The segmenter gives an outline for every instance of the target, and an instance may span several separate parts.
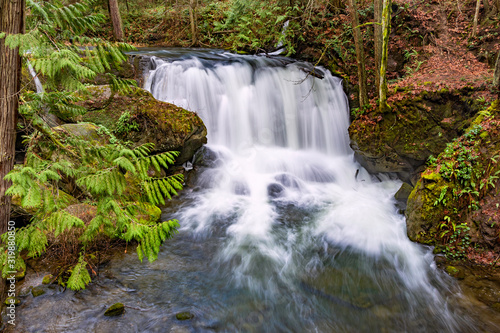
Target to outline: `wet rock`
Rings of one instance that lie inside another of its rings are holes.
[[[453,266],[447,266],[445,269],[445,270],[449,275],[458,279],[463,279],[465,278],[465,274],[464,270]]]
[[[69,133],[69,134],[92,142],[93,143],[103,143],[103,144],[107,142],[107,137],[101,134],[101,131],[99,127],[91,123],[79,123],[77,124],[64,124],[60,126],[54,128],[55,131]]]
[[[13,304],[17,306],[18,305],[21,303],[20,299],[16,297],[9,297],[5,300],[4,304],[8,306],[8,305]]]
[[[42,284],[47,285],[45,284],[50,284],[53,278],[53,275],[51,274],[44,276],[42,282]]]
[[[42,295],[46,293],[46,292],[43,286],[39,286],[32,288],[31,292],[33,296],[33,297],[37,297]]]
[[[399,209],[404,211],[405,210],[407,205],[407,201],[410,195],[413,188],[410,184],[406,183],[403,183],[399,190],[398,190],[394,196],[397,202],[396,204]]]
[[[277,183],[273,183],[269,185],[268,184],[267,192],[269,197],[275,199],[273,198],[278,198],[284,195],[285,187],[282,185]]]
[[[125,309],[124,304],[122,303],[116,303],[111,306],[105,311],[104,316],[108,316],[110,317],[115,316],[119,316],[123,314]]]
[[[216,152],[205,146],[202,146],[201,148],[196,151],[193,161],[195,166],[199,166],[203,167],[212,168],[220,167],[222,163],[222,162],[219,158],[219,154]]]
[[[182,321],[186,320],[190,320],[190,319],[194,318],[194,314],[190,313],[192,312],[184,311],[186,312],[180,312],[175,315],[176,319]]]
[[[299,186],[298,182],[295,178],[295,177],[289,174],[281,174],[277,176],[274,179],[284,186],[290,188],[298,188]]]

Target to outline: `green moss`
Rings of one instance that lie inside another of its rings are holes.
[[[119,316],[123,314],[125,309],[124,304],[122,303],[116,303],[111,306],[105,311],[104,316],[108,316],[110,317],[115,316]]]
[[[39,286],[32,288],[31,292],[33,296],[33,297],[37,297],[42,295],[46,293],[46,292],[43,286]]]
[[[181,312],[176,314],[176,319],[179,320],[183,321],[184,320],[188,320],[194,318],[194,314],[191,313],[186,311],[187,312]]]
[[[53,278],[53,276],[54,275],[50,274],[45,276],[44,277],[42,281],[42,284],[50,284]]]
[[[16,297],[9,297],[5,300],[4,304],[8,306],[8,305],[13,304],[17,306],[18,305],[21,303],[20,299]]]

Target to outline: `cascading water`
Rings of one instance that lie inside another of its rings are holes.
[[[222,53],[216,61],[193,57],[176,60],[152,59],[154,69],[149,73],[146,86],[157,99],[170,102],[198,113],[208,128],[209,150],[217,156],[217,167],[204,169],[198,179],[199,191],[192,195],[193,203],[176,213],[184,229],[194,233],[201,241],[222,227],[223,243],[213,263],[225,271],[229,282],[272,304],[284,321],[261,326],[260,330],[275,331],[286,327],[293,331],[315,330],[324,331],[367,331],[376,327],[390,331],[426,331],[430,328],[441,331],[459,331],[467,327],[448,309],[448,304],[432,284],[447,284],[438,278],[429,250],[410,242],[406,236],[404,219],[395,208],[393,196],[400,183],[390,180],[375,180],[355,162],[348,144],[348,104],[340,80],[323,69],[318,69],[323,79],[308,74],[305,68],[312,69],[304,63]],[[387,311],[392,312],[391,321],[383,320]],[[286,307],[286,314],[280,313],[280,306]]]
[[[207,125],[209,145],[201,151],[195,183],[164,209],[163,219],[178,218],[182,227],[179,234],[165,243],[155,263],[139,263],[135,254],[124,254],[102,267],[99,277],[85,290],[76,294],[49,288],[43,297],[27,297],[16,313],[18,330],[28,332],[404,332],[475,332],[483,323],[474,315],[470,315],[452,279],[436,270],[430,249],[411,243],[406,236],[404,218],[396,210],[393,195],[401,183],[384,177],[374,178],[356,163],[348,144],[348,105],[339,80],[322,68],[313,69],[310,65],[284,58],[274,59],[251,56],[239,56],[219,51],[165,50],[157,53],[162,58],[151,58],[153,69],[147,73],[146,87],[158,99],[171,102],[197,112]],[[127,307],[124,316],[111,319],[103,317],[104,309],[118,301]],[[175,314],[187,310],[195,317],[186,321],[177,320]],[[25,282],[30,285],[41,284],[41,275],[38,280]]]

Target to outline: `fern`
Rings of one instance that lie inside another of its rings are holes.
[[[89,273],[86,268],[87,264],[84,260],[84,256],[80,256],[78,264],[75,265],[72,270],[66,286],[70,289],[77,291],[85,288],[85,287],[91,280]]]

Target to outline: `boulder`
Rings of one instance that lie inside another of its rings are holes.
[[[190,160],[198,149],[206,142],[207,130],[201,119],[194,113],[172,104],[156,100],[149,92],[140,88],[131,88],[129,92],[113,94],[108,86],[96,86],[91,88],[91,94],[82,105],[88,109],[87,113],[81,116],[77,120],[103,125],[116,135],[120,139],[132,142],[136,145],[155,143],[154,153],[169,151],[179,151],[180,155],[176,158],[176,164],[180,165]]]

